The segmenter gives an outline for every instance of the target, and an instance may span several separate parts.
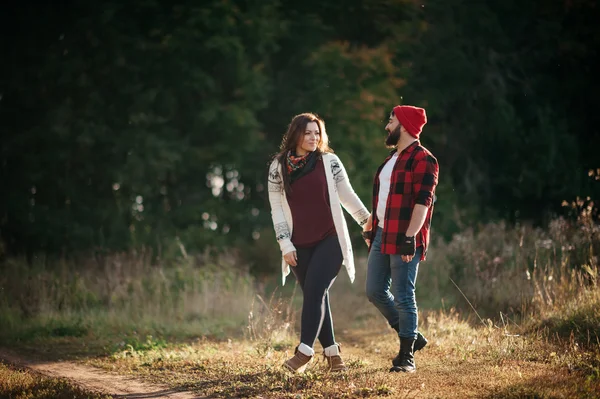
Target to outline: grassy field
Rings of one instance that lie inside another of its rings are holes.
[[[231,255],[187,257],[168,265],[152,265],[144,254],[119,254],[86,262],[65,262],[57,266],[40,258],[30,266],[16,259],[6,261],[0,283],[0,346],[16,348],[23,354],[80,362],[106,370],[107,374],[123,374],[212,397],[335,398],[381,397],[432,398],[463,397],[502,398],[600,398],[600,295],[597,260],[598,228],[593,225],[571,225],[558,219],[547,232],[526,227],[508,228],[501,224],[486,225],[476,230],[467,230],[448,243],[437,242],[421,267],[417,286],[420,308],[420,327],[431,343],[416,355],[418,372],[413,375],[390,374],[388,368],[399,347],[397,338],[364,295],[365,258],[357,260],[357,281],[352,285],[343,274],[331,289],[332,307],[337,337],[350,370],[340,374],[327,373],[322,357],[316,355],[306,373],[295,376],[281,369],[281,363],[290,356],[297,341],[301,295],[292,282],[276,291],[277,277],[253,279],[240,259]],[[1,366],[0,397],[21,398],[64,397],[41,393],[64,391],[65,397],[86,397],[69,384]]]
[[[329,373],[322,358],[317,356],[304,374],[294,375],[282,369],[281,364],[292,353],[295,339],[284,320],[268,317],[258,322],[253,338],[213,339],[201,338],[187,342],[149,337],[127,340],[127,336],[110,352],[93,356],[79,356],[77,361],[104,369],[110,375],[116,373],[195,392],[203,396],[223,398],[355,398],[374,397],[438,398],[465,397],[494,398],[597,398],[600,392],[600,352],[596,343],[586,340],[580,341],[576,334],[566,335],[565,325],[578,323],[583,312],[592,326],[600,322],[600,296],[591,292],[583,298],[589,306],[581,308],[574,303],[566,304],[564,311],[542,324],[528,326],[502,325],[473,326],[454,311],[422,313],[422,330],[430,340],[430,344],[416,356],[418,371],[412,375],[389,373],[390,360],[397,350],[397,341],[383,321],[373,317],[368,327],[339,329],[338,335],[349,370],[343,373]],[[19,375],[13,376],[0,391],[4,394],[25,391],[29,396],[5,396],[10,397],[83,397],[75,387],[62,381],[51,381]],[[52,348],[46,356],[64,358],[77,352],[79,347],[93,340],[91,336],[36,339],[24,348]],[[48,389],[66,396],[48,396],[44,394]],[[579,331],[583,332],[586,326],[578,324]],[[589,330],[579,338],[595,332]]]
[[[281,363],[293,353],[293,344],[286,340],[275,339],[268,335],[256,340],[200,341],[194,343],[150,348],[139,350],[128,348],[107,357],[92,359],[89,363],[112,372],[140,376],[149,380],[194,391],[210,397],[272,397],[295,398],[414,397],[435,398],[458,397],[506,397],[510,398],[533,397],[594,398],[600,391],[600,353],[583,349],[575,340],[551,338],[558,330],[541,330],[523,335],[515,333],[516,328],[498,326],[474,327],[452,312],[426,314],[422,329],[431,341],[430,345],[416,356],[418,371],[415,375],[389,374],[390,361],[398,349],[397,340],[380,320],[372,320],[372,327],[340,331],[339,338],[343,345],[343,354],[349,366],[349,372],[338,374],[327,373],[324,360],[316,357],[303,375],[292,375],[281,368]],[[592,305],[600,307],[597,296]]]

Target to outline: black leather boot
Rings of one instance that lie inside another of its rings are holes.
[[[400,350],[397,357],[392,360],[393,366],[390,370],[390,372],[404,372],[411,373],[416,371],[416,367],[414,359],[414,345],[416,340],[411,338],[404,338],[400,337]]]
[[[415,352],[422,349],[427,345],[428,341],[420,332],[417,332],[417,335],[413,350]]]
[[[418,351],[422,349],[427,345],[428,341],[421,333],[417,331],[417,334],[416,341],[414,344],[414,349],[413,347],[414,352]],[[393,327],[396,332],[399,332],[399,326],[397,325]]]

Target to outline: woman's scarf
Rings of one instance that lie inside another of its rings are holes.
[[[294,151],[289,151],[286,157],[286,161],[287,171],[290,178],[290,184],[309,173],[315,168],[319,155],[317,151],[310,152],[302,156],[297,156]]]

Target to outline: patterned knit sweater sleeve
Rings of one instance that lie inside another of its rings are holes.
[[[276,159],[269,167],[268,180],[268,196],[271,208],[271,214],[276,237],[278,244],[283,255],[296,250],[291,241],[291,229],[286,220],[283,201],[285,201],[285,196],[283,186],[283,182],[281,174],[281,168]]]
[[[344,166],[340,159],[336,155],[332,154],[331,165],[335,184],[341,204],[357,223],[362,227],[367,221],[370,213],[364,205],[352,187]]]

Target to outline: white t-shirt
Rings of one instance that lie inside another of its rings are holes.
[[[391,177],[394,166],[398,158],[398,151],[389,160],[385,165],[381,171],[379,175],[379,190],[377,207],[376,212],[377,217],[378,221],[378,227],[384,228],[384,223],[387,201],[391,184]]]

